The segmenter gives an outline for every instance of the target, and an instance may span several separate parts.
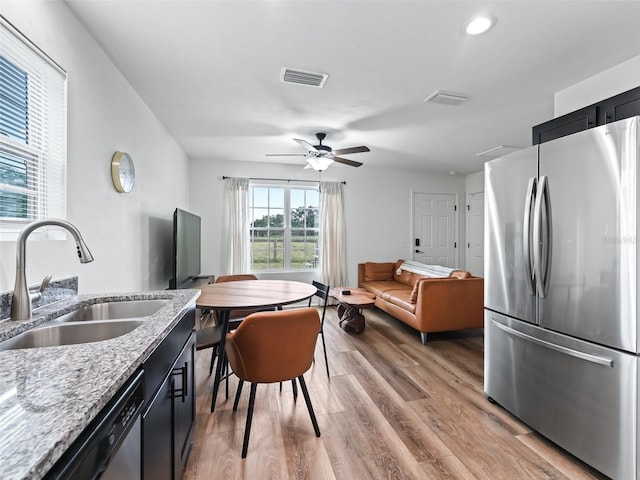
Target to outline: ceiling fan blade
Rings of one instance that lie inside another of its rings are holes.
[[[300,139],[294,139],[294,141],[295,141],[301,145],[301,146],[309,151],[317,151],[317,149],[312,145],[308,142],[304,140]]]
[[[360,147],[356,147],[341,149],[334,150],[333,153],[336,155],[343,155],[356,153],[369,152],[370,150],[368,147],[364,146],[358,146]]]
[[[267,156],[300,156],[305,157],[308,155],[306,154],[264,154]]]
[[[361,162],[359,162],[339,157],[334,156],[333,159],[336,162],[356,167],[363,165]]]

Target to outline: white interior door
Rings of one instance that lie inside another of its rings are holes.
[[[415,193],[414,198],[414,249],[413,260],[423,263],[451,267],[456,267],[456,242],[455,238],[456,196],[452,194],[441,194]]]
[[[477,192],[467,195],[467,210],[466,214],[467,240],[466,268],[472,275],[484,277],[484,192]]]

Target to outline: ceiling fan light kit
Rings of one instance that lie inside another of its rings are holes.
[[[312,168],[315,170],[320,172],[326,170],[330,165],[334,163],[334,159],[327,157],[311,157],[307,159],[307,164],[304,168]]]
[[[486,15],[483,15],[475,17],[465,24],[465,32],[469,35],[479,35],[487,32],[495,26],[496,22],[495,17],[490,16]]]
[[[361,166],[362,163],[337,156],[356,153],[369,152],[369,148],[365,146],[361,146],[334,150],[329,146],[322,143],[326,137],[326,133],[319,132],[315,134],[319,144],[312,145],[304,139],[292,139],[308,151],[306,154],[265,154],[268,156],[303,156],[307,158],[307,166],[304,168],[313,168],[318,171],[322,171],[335,162],[357,167]]]

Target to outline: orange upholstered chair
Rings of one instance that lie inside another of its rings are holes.
[[[311,366],[317,338],[320,327],[320,316],[315,308],[302,308],[290,310],[254,313],[248,316],[235,331],[227,334],[225,347],[229,362],[234,373],[239,377],[240,381],[234,404],[236,410],[243,382],[247,381],[251,383],[251,387],[242,452],[242,458],[246,457],[256,393],[257,383],[274,383],[297,379],[303,393],[316,436],[320,437],[320,433],[303,375]]]

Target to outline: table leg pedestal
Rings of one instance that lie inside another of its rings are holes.
[[[358,308],[342,303],[340,303],[337,308],[337,313],[340,319],[339,325],[345,332],[358,334],[363,332],[365,328],[365,319],[362,311]]]

